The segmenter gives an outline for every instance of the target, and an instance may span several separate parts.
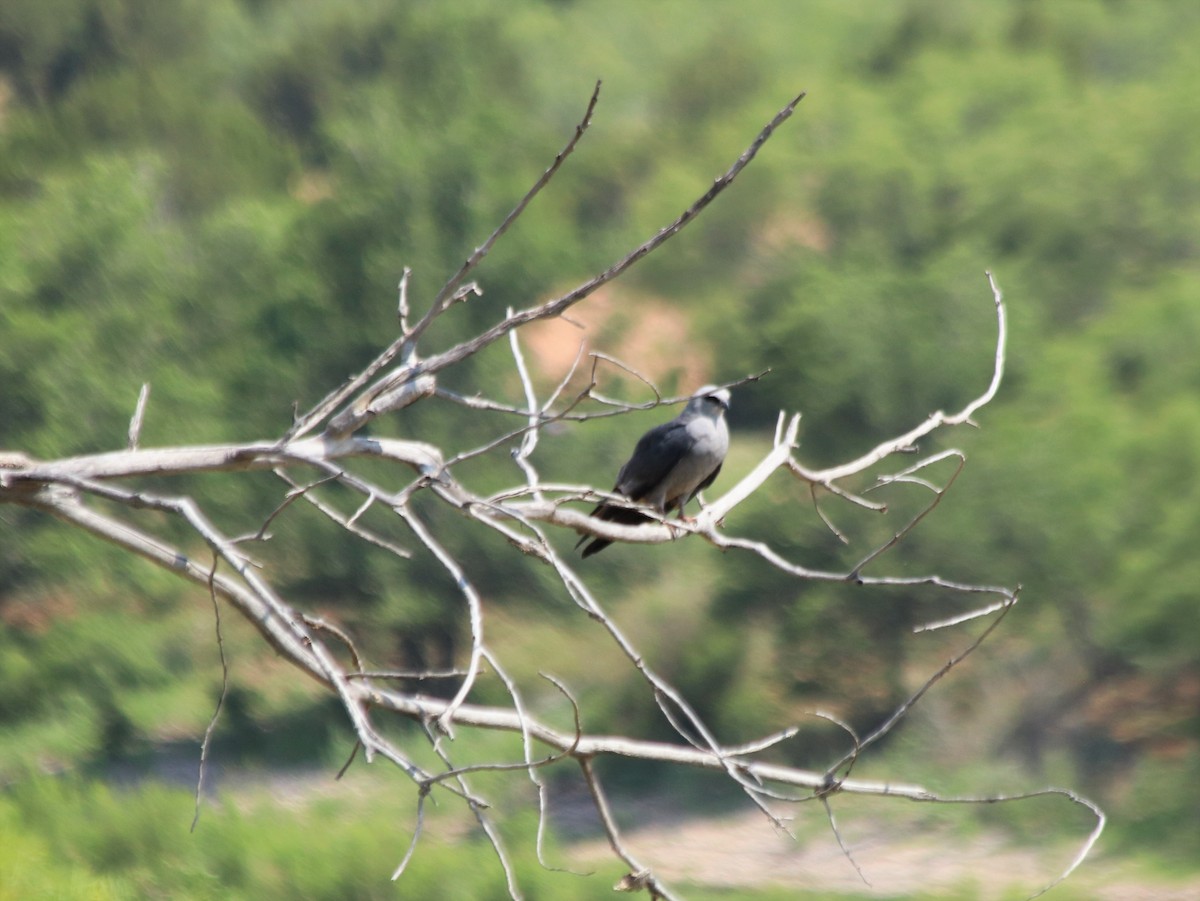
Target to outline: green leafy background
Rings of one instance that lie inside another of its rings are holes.
[[[1200,140],[1200,6],[1171,2],[763,0],[744,4],[581,0],[447,3],[387,0],[7,0],[0,9],[0,447],[49,458],[121,447],[140,384],[152,384],[143,445],[269,439],[395,335],[395,284],[406,265],[417,310],[535,179],[575,126],[597,77],[605,80],[595,124],[575,155],[478,272],[485,295],[453,310],[427,338],[432,351],[595,273],[671,219],[710,184],[781,105],[802,89],[810,94],[745,175],[690,229],[596,300],[607,312],[589,340],[654,374],[667,392],[772,369],[734,397],[728,484],[764,451],[779,408],[803,412],[801,457],[815,466],[841,461],[984,389],[995,328],[985,267],[1005,289],[1012,324],[1006,383],[979,423],[922,448],[964,447],[969,464],[943,505],[876,570],[1024,586],[1021,603],[981,653],[930,697],[866,770],[946,787],[1070,785],[1102,802],[1112,816],[1107,848],[1187,870],[1200,840],[1200,561],[1193,549],[1200,532]],[[418,897],[490,898],[503,888],[497,867],[460,867],[477,842],[422,853],[400,889],[385,881],[412,828],[411,793],[395,780],[380,781],[402,810],[338,809],[345,822],[315,846],[304,822],[328,818],[320,800],[284,814],[270,801],[223,804],[188,840],[189,795],[144,777],[165,759],[193,760],[221,680],[207,596],[26,510],[0,513],[0,856],[0,897]],[[845,737],[803,713],[821,706],[868,730],[966,638],[910,636],[907,626],[961,609],[962,599],[924,589],[883,591],[799,584],[750,560],[689,543],[611,550],[586,566],[601,598],[724,738],[740,740],[799,718],[805,729],[780,758],[817,767],[842,751]],[[592,730],[670,736],[642,683],[543,573],[467,522],[429,505],[420,508],[485,589],[490,635],[545,716],[571,717],[536,672],[556,672],[580,695]],[[343,621],[379,666],[446,666],[464,650],[462,603],[435,560],[378,555],[295,506],[261,554],[294,602]],[[216,753],[231,768],[336,767],[352,741],[334,706],[261,649],[249,627],[226,622],[233,686]],[[797,487],[780,479],[729,518],[731,530],[767,537],[810,566],[847,566],[896,527],[826,498],[821,506],[855,541],[843,549]],[[535,461],[545,477],[605,484],[633,438],[662,412],[559,429],[544,436]],[[253,530],[280,498],[279,484],[264,476],[192,478],[184,485],[229,532]],[[374,428],[465,450],[507,424],[434,399]],[[540,871],[531,857],[531,822],[515,816],[510,828],[529,897],[587,897],[608,887]],[[508,350],[495,348],[445,375],[447,388],[521,398]],[[609,774],[621,788],[693,799],[695,785],[648,766]],[[517,477],[504,455],[460,473],[481,490]],[[605,389],[641,400],[644,388],[605,372]],[[920,497],[898,489],[885,497],[900,518]],[[1080,834],[1077,821],[1041,823],[1056,840]],[[482,683],[477,699],[503,701],[499,685]],[[538,376],[547,389],[564,374],[549,363]]]

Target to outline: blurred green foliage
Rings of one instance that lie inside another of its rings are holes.
[[[410,811],[377,807],[365,815],[345,802],[323,801],[285,818],[261,798],[251,806],[206,807],[193,833],[186,812],[193,802],[186,791],[159,787],[117,788],[67,779],[32,778],[0,797],[0,899],[61,898],[118,899],[165,897],[176,899],[307,899],[336,901],[405,898],[439,899],[506,898],[501,867],[486,840],[447,842],[432,818],[409,866],[395,883],[386,878],[396,869],[412,834],[396,825]],[[612,878],[590,879],[539,867],[531,844],[536,825],[527,817],[502,829],[516,856],[516,874],[526,898],[577,901],[609,897]],[[560,853],[548,844],[547,854]]]
[[[0,9],[0,446],[48,458],[120,447],[140,384],[153,385],[143,445],[270,438],[395,335],[393,288],[407,265],[416,310],[500,220],[570,134],[597,76],[606,81],[593,132],[478,273],[485,295],[453,310],[427,338],[435,350],[599,270],[679,213],[798,89],[810,95],[743,177],[696,224],[612,289],[618,310],[603,331],[616,345],[639,329],[642,298],[664,303],[685,316],[716,381],[772,368],[734,398],[735,452],[721,486],[752,465],[780,408],[804,412],[801,457],[815,465],[844,461],[940,409],[956,409],[986,386],[995,327],[983,268],[1005,288],[1011,320],[1007,381],[976,432],[936,439],[969,452],[969,466],[939,510],[873,570],[1025,585],[1022,602],[979,659],[921,709],[930,758],[950,765],[992,754],[1047,773],[1065,756],[1074,782],[1115,808],[1123,838],[1185,853],[1200,841],[1200,619],[1197,615],[1200,429],[1200,178],[1199,7],[1168,2],[763,0],[738,12],[674,2],[522,2],[7,0]],[[732,741],[801,718],[806,731],[789,759],[816,765],[842,739],[802,713],[819,705],[868,730],[957,644],[906,635],[907,626],[961,608],[961,600],[928,591],[871,592],[807,585],[692,544],[614,549],[586,573],[662,672]],[[217,676],[207,602],[145,566],[18,509],[0,518],[0,773],[40,760],[55,766],[111,760],[203,728]],[[435,560],[396,561],[332,531],[317,513],[294,505],[260,553],[298,604],[333,613],[382,666],[445,666],[462,650],[462,602]],[[428,504],[419,508],[484,589],[495,633],[529,683],[549,657],[594,714],[589,728],[667,735],[653,701],[541,572],[466,520]],[[729,524],[814,567],[848,567],[896,527],[826,497],[820,506],[855,542],[843,549],[796,486],[775,483],[732,515]],[[546,479],[604,484],[650,414],[546,433],[535,461]],[[323,702],[259,665],[252,634],[229,639],[255,666],[236,665],[240,747]],[[460,450],[510,424],[431,399],[375,427]],[[230,533],[253,531],[281,497],[278,482],[197,478],[183,484]],[[444,376],[448,388],[519,399],[508,350],[493,348]],[[54,872],[98,897],[125,897],[137,887],[89,858]],[[512,470],[471,463],[459,474],[482,488],[510,482]],[[887,489],[894,519],[919,508],[918,492]],[[322,756],[331,732],[315,729],[301,755]],[[392,535],[396,524],[372,510],[363,521]],[[935,738],[969,732],[968,749]]]

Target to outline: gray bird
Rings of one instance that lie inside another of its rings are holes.
[[[716,479],[728,450],[729,437],[724,415],[730,404],[730,392],[726,389],[706,385],[697,391],[677,417],[646,432],[639,440],[630,459],[621,467],[613,491],[630,500],[653,508],[664,515],[678,508],[681,518],[687,503]],[[606,502],[598,505],[590,514],[603,520],[631,525],[651,521],[645,512]],[[613,542],[596,537],[583,551],[584,558],[599,552]],[[585,534],[577,544],[577,548],[590,538]]]

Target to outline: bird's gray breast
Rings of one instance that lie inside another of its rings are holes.
[[[708,478],[723,461],[728,450],[729,442],[728,430],[723,418],[700,415],[693,418],[687,423],[688,449],[668,474],[652,497],[646,500],[662,509],[691,497],[703,481]]]

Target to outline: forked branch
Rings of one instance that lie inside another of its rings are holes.
[[[495,230],[464,261],[412,323],[407,269],[399,286],[398,336],[361,370],[303,414],[277,439],[230,445],[139,448],[149,393],[143,388],[123,450],[43,462],[16,452],[0,452],[0,500],[45,512],[193,583],[211,600],[228,602],[286,661],[337,695],[368,761],[382,757],[405,773],[417,790],[416,831],[395,875],[411,860],[424,827],[425,802],[435,790],[466,804],[496,851],[511,897],[518,897],[513,868],[482,796],[467,781],[478,770],[523,772],[538,789],[538,858],[546,822],[545,767],[573,761],[579,766],[614,853],[630,868],[620,887],[663,899],[676,895],[626,848],[593,761],[602,757],[659,762],[713,771],[732,781],[778,826],[778,806],[819,799],[828,811],[832,795],[878,795],[925,802],[944,800],[922,785],[851,778],[848,772],[863,753],[897,725],[931,688],[993,633],[1018,598],[1019,589],[965,582],[936,575],[896,577],[873,572],[942,501],[966,459],[959,451],[943,451],[880,478],[928,494],[924,508],[846,572],[815,569],[785,557],[768,542],[728,533],[723,521],[780,470],[847,503],[887,513],[841,483],[866,473],[937,430],[968,424],[995,396],[1003,376],[1008,329],[1001,291],[988,273],[997,319],[997,337],[989,386],[955,414],[937,412],[855,460],[822,470],[810,470],[795,456],[800,414],[781,414],[772,447],[742,479],[707,505],[693,522],[670,522],[648,510],[650,522],[635,527],[589,517],[578,504],[621,500],[590,486],[543,483],[535,461],[542,429],[552,423],[580,423],[668,402],[652,383],[650,404],[617,405],[588,388],[570,397],[565,387],[584,359],[582,351],[547,399],[539,400],[516,333],[523,325],[561,315],[671,240],[729,187],[794,111],[803,93],[782,108],[722,175],[674,220],[599,273],[562,295],[521,310],[507,309],[495,323],[446,350],[422,358],[420,339],[459,302],[482,293],[474,278],[494,246],[552,179],[588,130],[599,97],[599,84],[566,145]],[[662,543],[695,535],[723,550],[736,549],[797,579],[879,586],[930,586],[964,595],[993,595],[988,605],[923,627],[947,629],[987,615],[993,618],[872,733],[859,740],[822,772],[772,763],[768,753],[799,733],[796,724],[783,724],[772,734],[723,744],[682,692],[666,681],[555,546],[555,534],[570,532],[627,542]],[[504,538],[514,549],[551,571],[558,587],[618,648],[680,740],[673,743],[590,733],[576,697],[561,680],[546,676],[573,707],[574,729],[556,729],[531,711],[487,636],[486,592],[472,580],[470,560],[457,557],[412,500],[419,495]],[[302,501],[320,511],[328,522],[401,561],[417,553],[430,555],[452,579],[464,605],[446,617],[466,616],[471,644],[463,667],[413,674],[371,666],[345,628],[294,609],[245,550]],[[279,502],[251,533],[231,538],[189,497],[146,492],[137,486],[142,478],[218,473],[230,478],[249,471],[274,471],[284,485]],[[405,408],[434,396],[451,397],[469,408],[511,414],[513,425],[472,450],[449,450],[422,441],[365,437],[361,428],[381,414],[402,415]],[[524,397],[520,401],[455,395],[438,385],[438,375],[507,336]],[[450,757],[450,739],[474,729],[500,730],[521,737],[519,758],[458,767]],[[510,450],[518,476],[508,488],[481,493],[460,477],[463,462]],[[442,766],[421,767],[375,720],[388,715],[412,719],[424,727]],[[186,524],[204,549],[202,561],[160,532],[137,518],[144,509]],[[1046,790],[1089,809],[1097,826],[1061,880],[1083,860],[1105,824],[1099,808],[1069,791]],[[395,687],[401,678],[450,680],[447,700]],[[476,685],[494,675],[508,704],[473,704]],[[381,512],[408,534],[404,544],[365,519]],[[381,460],[398,486],[382,484],[358,463]],[[943,460],[956,461],[955,473],[939,482],[928,474]],[[1027,796],[968,799],[982,803]]]

